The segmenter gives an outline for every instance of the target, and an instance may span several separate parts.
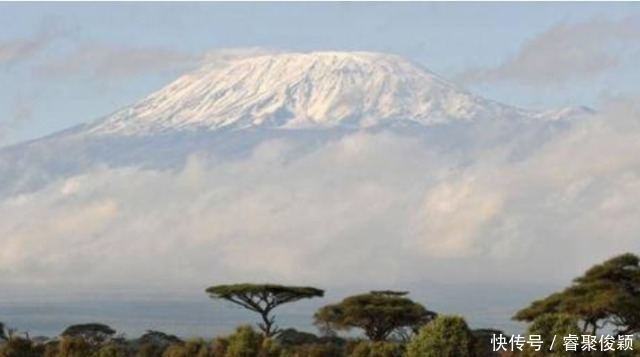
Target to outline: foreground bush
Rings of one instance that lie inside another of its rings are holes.
[[[469,357],[473,356],[473,337],[465,321],[462,317],[454,316],[439,316],[422,328],[418,334],[410,342],[407,347],[406,357]]]
[[[131,355],[124,346],[116,344],[108,344],[103,346],[95,353],[95,357],[128,357]]]
[[[348,355],[348,357],[402,357],[404,352],[404,347],[402,344],[394,342],[381,342],[363,341],[356,344],[353,348]]]
[[[22,338],[15,338],[7,341],[0,349],[0,357],[38,357],[42,356],[44,352],[44,348],[39,346],[34,346],[30,340]]]
[[[185,343],[177,344],[172,345],[167,348],[162,355],[162,357],[217,357],[213,355],[213,350],[210,345],[210,344],[203,340],[192,340]]]
[[[223,357],[257,357],[261,349],[263,341],[263,335],[253,330],[252,326],[245,325],[237,328],[234,334],[231,335],[227,338],[228,342],[228,346]]]
[[[59,342],[55,357],[85,357],[90,356],[92,352],[92,348],[89,342],[82,338],[78,337],[65,337]]]
[[[281,352],[279,357],[336,357],[344,355],[343,350],[338,346],[329,343],[323,344],[315,343],[317,344],[311,344],[301,345],[293,347],[289,347]]]

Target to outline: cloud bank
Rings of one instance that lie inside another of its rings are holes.
[[[214,282],[263,281],[333,285],[407,286],[419,281],[459,284],[470,282],[513,283],[564,283],[591,265],[616,253],[639,250],[640,211],[640,108],[634,99],[615,101],[601,114],[577,122],[570,129],[523,157],[514,160],[513,152],[518,138],[487,150],[438,152],[417,138],[386,133],[350,135],[302,155],[294,155],[296,147],[284,139],[267,141],[256,148],[250,157],[232,160],[211,160],[193,156],[183,169],[173,172],[130,168],[118,169],[100,168],[51,185],[40,191],[6,198],[0,202],[0,276],[6,283],[51,285],[73,283],[88,286],[205,286]]]

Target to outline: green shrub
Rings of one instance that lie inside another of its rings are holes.
[[[237,328],[234,334],[230,335],[228,338],[228,345],[224,357],[257,357],[261,349],[263,338],[262,334],[254,331],[252,327],[248,325],[244,325]]]
[[[348,355],[348,357],[402,357],[404,351],[404,347],[402,344],[395,342],[380,342],[362,341],[355,345],[354,347]]]
[[[103,346],[95,353],[95,357],[129,357],[129,354],[124,346],[119,345],[115,344],[108,344]]]
[[[213,350],[207,342],[198,338],[197,340],[191,340],[181,344],[175,344],[171,345],[166,349],[162,355],[162,357],[214,357]]]
[[[161,346],[157,344],[150,342],[145,342],[140,347],[134,357],[162,357],[163,353],[168,346]]]
[[[338,346],[328,343],[321,344],[317,343],[318,344],[309,344],[294,346],[288,348],[281,353],[279,357],[336,357],[343,356],[344,354],[341,348]]]
[[[58,346],[58,352],[56,357],[86,357],[91,355],[92,351],[91,345],[85,339],[78,337],[64,337],[60,342]]]
[[[408,345],[406,357],[469,357],[473,356],[473,337],[464,319],[458,316],[439,316],[421,329],[417,336],[412,339]]]
[[[570,334],[580,336],[582,333],[578,326],[578,318],[574,316],[564,313],[544,314],[536,318],[529,327],[527,331],[528,335],[540,335],[540,338],[543,343],[540,351],[537,351],[529,345],[525,345],[523,356],[551,356],[555,357],[572,356],[577,355],[577,352],[570,351],[566,351],[562,342],[564,337]],[[555,335],[556,341],[552,351],[549,351],[549,346]]]

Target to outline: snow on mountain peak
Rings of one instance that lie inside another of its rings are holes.
[[[243,128],[255,126],[287,128],[326,127],[341,126],[368,127],[387,123],[400,119],[426,124],[457,120],[469,120],[510,108],[474,96],[457,88],[434,74],[394,55],[363,52],[316,52],[262,55],[235,61],[222,68],[203,68],[180,78],[134,105],[124,109],[92,126],[91,132],[139,133],[170,128]]]

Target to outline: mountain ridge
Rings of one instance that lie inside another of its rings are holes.
[[[353,53],[323,52],[258,56],[232,62],[225,66],[205,67],[185,75],[136,103],[96,121],[78,125],[40,138],[0,148],[0,183],[0,197],[37,190],[55,182],[100,166],[111,168],[131,167],[175,170],[183,166],[193,154],[215,159],[231,160],[251,156],[263,143],[273,140],[283,140],[296,147],[294,151],[299,156],[355,133],[374,134],[384,132],[414,137],[435,150],[481,150],[517,138],[517,156],[522,156],[572,125],[573,119],[593,112],[587,108],[564,108],[543,112],[526,111],[475,96],[434,74],[396,56],[363,52]]]
[[[545,115],[508,106],[473,95],[430,71],[394,55],[366,52],[312,52],[308,53],[285,53],[254,56],[235,61],[221,68],[208,69],[206,66],[183,76],[140,101],[90,125],[88,129],[90,133],[148,134],[169,129],[205,129],[263,127],[293,129],[340,126],[362,128],[401,123],[425,125],[497,117],[510,117],[526,119],[544,119]]]

